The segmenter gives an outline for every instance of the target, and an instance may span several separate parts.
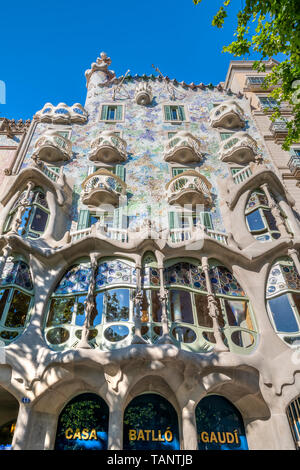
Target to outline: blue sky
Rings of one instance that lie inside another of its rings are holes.
[[[211,21],[220,4],[220,0],[205,0],[196,7],[191,0],[153,0],[146,2],[135,0],[120,1],[84,0],[42,2],[35,0],[22,1],[21,0],[1,2],[0,31],[1,44],[0,53],[0,79],[6,83],[6,104],[0,104],[0,116],[18,119],[31,118],[47,101],[56,104],[63,101],[69,105],[78,102],[84,105],[86,92],[86,85],[84,73],[96,59],[101,51],[105,51],[112,59],[111,69],[118,75],[123,75],[129,68],[132,75],[155,73],[151,66],[152,63],[159,67],[163,74],[180,81],[217,84],[225,79],[228,66],[232,56],[221,52],[223,45],[231,42],[236,21],[236,13],[241,7],[241,0],[234,0],[230,8],[231,13],[222,31],[211,26]]]

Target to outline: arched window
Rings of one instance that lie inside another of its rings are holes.
[[[33,285],[29,268],[27,264],[20,258],[16,257],[9,257],[4,266],[2,276],[0,283],[0,338],[7,344],[19,336],[27,325],[29,320],[29,313],[33,305]]]
[[[180,450],[178,420],[176,411],[169,401],[157,394],[151,393],[145,393],[134,398],[127,407],[124,414],[123,450]]]
[[[91,346],[108,349],[116,347],[127,346],[130,342],[130,331],[133,327],[133,291],[136,287],[136,277],[134,264],[128,260],[108,259],[99,261],[95,277],[94,306],[91,316],[91,326],[89,336]],[[56,349],[76,346],[81,338],[85,319],[85,303],[91,279],[91,268],[90,261],[83,259],[68,270],[59,283],[51,297],[45,332],[47,341]]]
[[[300,342],[300,276],[291,258],[283,257],[276,261],[272,266],[267,280],[266,295],[268,310],[271,322],[275,330],[278,334],[280,338],[284,340],[287,344],[294,346],[299,346]]]
[[[46,228],[50,212],[44,191],[40,187],[35,187],[33,190],[29,191],[28,197],[26,197],[26,191],[23,191],[17,199],[9,212],[4,227],[4,233],[9,232],[13,227],[16,221],[20,207],[24,204],[24,209],[21,218],[21,222],[18,226],[18,232],[21,236],[35,239],[40,237],[44,232]]]
[[[0,450],[10,450],[11,448],[19,410],[19,404],[16,398],[4,388],[0,387]]]
[[[262,189],[257,189],[251,193],[246,206],[245,213],[247,225],[249,230],[256,240],[261,242],[270,241],[280,238],[281,235],[275,218],[272,213],[267,196]],[[286,217],[280,209],[279,210],[282,218],[287,225]]]
[[[199,351],[210,350],[215,342],[213,331],[213,321],[209,313],[208,302],[208,292],[205,275],[200,262],[193,260],[187,260],[178,262],[170,261],[165,270],[165,284],[169,292],[169,311],[171,322],[171,334],[178,343],[188,350]],[[232,350],[241,351],[241,348],[248,348],[254,345],[256,337],[254,316],[251,310],[250,304],[243,290],[233,275],[226,267],[222,266],[216,261],[210,260],[209,276],[211,285],[218,306],[218,323],[222,330],[224,343]]]
[[[300,450],[300,396],[294,400],[290,403],[287,409],[287,414],[292,433],[295,443],[297,449]]]
[[[232,403],[224,397],[216,395],[209,395],[201,400],[196,407],[196,420],[198,440],[198,450],[248,450],[247,441],[242,417],[240,413]]]
[[[55,450],[106,450],[108,439],[108,420],[109,410],[107,405],[103,399],[97,395],[90,393],[84,393],[72,399],[64,408],[59,417],[55,445]]]

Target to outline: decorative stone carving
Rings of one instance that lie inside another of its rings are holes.
[[[95,62],[91,64],[91,69],[86,70],[85,74],[87,82],[87,88],[89,85],[89,83],[92,76],[94,72],[102,72],[101,76],[101,80],[102,79],[100,84],[104,84],[110,81],[114,78],[115,78],[115,72],[113,71],[108,70],[108,66],[111,64],[111,60],[107,55],[105,52],[101,52],[100,55]]]
[[[184,131],[178,131],[176,135],[169,139],[165,146],[165,151],[164,160],[168,162],[189,163],[198,162],[202,160],[202,154],[199,140],[194,137],[191,133]]]
[[[92,161],[100,161],[106,163],[116,163],[120,162],[125,161],[127,156],[126,149],[126,142],[117,135],[112,131],[104,131],[96,138],[92,141],[91,146],[91,150],[88,158]]]
[[[135,95],[134,96],[137,103],[137,104],[142,105],[147,105],[151,103],[153,97],[152,94],[152,89],[150,85],[146,82],[139,82],[137,86],[135,91]]]
[[[239,164],[243,164],[248,163],[255,160],[255,157],[258,151],[257,145],[255,141],[248,133],[244,132],[237,132],[227,139],[223,141],[219,151],[220,159],[224,162],[231,162]]]
[[[0,132],[4,132],[7,136],[7,137],[12,138],[15,134],[26,133],[31,123],[30,119],[26,120],[26,121],[21,119],[19,120],[12,119],[10,120],[6,118],[1,118],[0,121]]]
[[[126,185],[120,178],[109,171],[105,169],[101,169],[86,178],[82,184],[83,191],[81,196],[83,204],[97,206],[101,204],[111,204],[115,206],[119,205],[119,197],[124,194],[126,189]]]
[[[54,130],[47,130],[42,136],[38,138],[35,144],[35,148],[32,157],[33,160],[39,159],[39,160],[51,163],[62,161],[67,161],[71,159],[72,153],[72,145],[71,141]]]
[[[213,108],[210,112],[210,125],[213,127],[222,127],[227,129],[242,128],[245,124],[243,111],[241,107],[233,100],[228,100]]]
[[[43,108],[34,115],[34,119],[35,119],[41,122],[56,123],[66,124],[73,123],[85,123],[87,120],[88,114],[81,104],[76,103],[70,107],[64,103],[59,103],[56,107],[50,103],[46,103]]]
[[[211,199],[210,188],[211,190],[211,185],[207,179],[202,175],[194,170],[188,170],[173,178],[166,186],[166,194],[169,204],[177,204],[181,205],[188,204],[194,205],[199,204],[205,204],[210,203]]]

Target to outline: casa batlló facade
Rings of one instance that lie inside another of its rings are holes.
[[[269,131],[270,121],[263,109],[272,107],[272,100],[261,87],[261,75],[254,74],[250,62],[231,62],[226,82],[217,86],[180,82],[161,75],[117,77],[110,67],[111,59],[103,52],[86,72],[87,96],[85,105],[47,104],[31,120],[2,180],[0,199],[1,206],[0,383],[0,443],[2,449],[47,450],[116,450],[297,449],[300,441],[300,315],[300,236],[297,173],[299,151],[295,145],[290,156],[281,150],[284,122]]]

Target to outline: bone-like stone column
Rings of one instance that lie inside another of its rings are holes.
[[[1,279],[2,275],[6,262],[12,251],[12,247],[11,247],[8,242],[3,248],[2,251],[2,259],[0,265],[0,277]]]
[[[183,440],[184,450],[197,450],[198,448],[197,433],[197,429],[195,415],[195,409],[193,401],[189,401],[186,406],[183,407],[182,412],[182,422]]]
[[[292,236],[287,230],[282,216],[279,208],[276,202],[270,192],[267,183],[264,183],[261,187],[265,193],[267,198],[270,209],[273,216],[274,217],[279,230],[282,237],[286,237],[291,238]]]
[[[213,331],[216,342],[215,347],[214,345],[214,350],[218,352],[228,351],[228,349],[225,345],[222,338],[220,326],[218,322],[218,307],[216,299],[213,293],[209,273],[209,268],[208,261],[207,257],[202,257],[202,267],[205,274],[207,290],[208,292],[208,304],[209,314],[212,319],[213,325]]]
[[[138,264],[136,264],[136,293],[134,299],[134,323],[135,333],[132,339],[132,344],[143,344],[147,343],[142,336],[141,331],[141,314],[140,316],[141,309],[141,305],[143,298],[143,294],[141,286],[141,266]]]
[[[159,344],[174,344],[170,336],[169,331],[167,313],[168,292],[166,288],[165,290],[164,283],[164,274],[163,276],[164,270],[163,265],[159,265],[158,267],[160,278],[160,286],[159,299],[161,303],[162,307],[162,314],[161,318],[162,328],[162,334],[161,338],[156,342]]]
[[[108,450],[122,450],[123,434],[123,412],[121,404],[121,400],[117,400],[113,405],[110,411],[109,418],[108,441]]]
[[[95,286],[96,278],[97,262],[95,254],[91,252],[90,256],[91,266],[91,277],[89,285],[87,297],[84,303],[85,305],[85,319],[82,331],[81,339],[77,346],[77,349],[92,349],[88,341],[89,331],[90,330],[92,313],[96,310],[95,295]]]
[[[29,181],[27,185],[26,192],[22,198],[20,202],[20,204],[17,210],[16,216],[12,226],[11,232],[16,233],[18,233],[18,230],[22,221],[22,217],[28,204],[28,200],[30,191],[31,191],[34,186],[34,182]]]

